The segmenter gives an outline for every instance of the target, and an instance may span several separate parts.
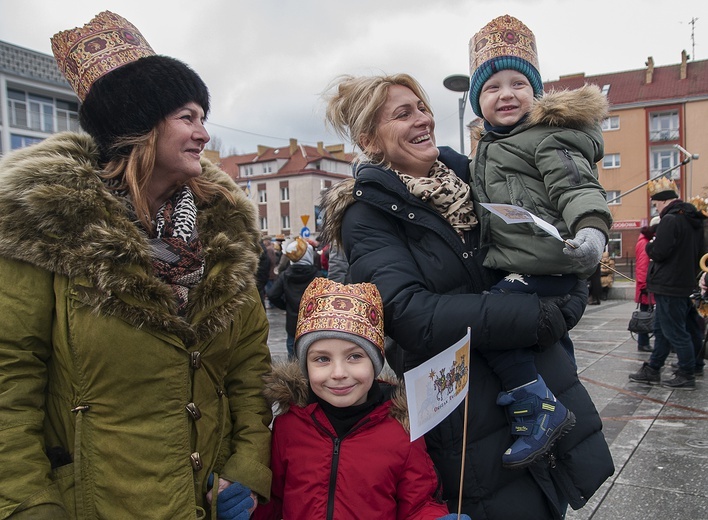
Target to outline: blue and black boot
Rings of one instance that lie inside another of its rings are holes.
[[[549,451],[555,441],[575,426],[575,415],[557,400],[539,374],[538,380],[509,392],[500,392],[496,404],[507,407],[507,412],[512,421],[512,435],[517,438],[512,445],[502,456],[502,463],[504,467],[512,469],[524,467],[532,463]]]

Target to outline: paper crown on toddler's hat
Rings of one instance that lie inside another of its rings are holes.
[[[320,339],[342,339],[355,343],[367,353],[373,364],[376,377],[381,372],[384,362],[384,343],[383,306],[380,294],[375,285],[368,283],[350,284],[346,285],[324,278],[318,277],[311,282],[303,294],[299,310],[295,339],[295,348],[302,372],[307,376],[307,351],[311,344]]]
[[[59,32],[51,38],[52,49],[58,66],[82,103],[79,112],[81,127],[96,140],[104,161],[116,155],[127,155],[131,148],[116,149],[115,144],[122,137],[144,135],[175,110],[190,102],[198,103],[207,115],[209,108],[209,92],[200,77],[185,64],[173,58],[157,55],[137,28],[126,19],[109,11],[103,11],[82,27]]]
[[[678,198],[678,189],[675,182],[665,177],[662,177],[648,182],[648,190],[651,200],[662,201],[674,199]]]
[[[531,84],[535,96],[540,96],[543,92],[543,84],[540,74],[535,36],[529,28],[519,20],[509,15],[503,15],[492,20],[470,39],[469,47],[470,61],[470,84],[469,99],[473,110],[476,115],[483,117],[479,102],[479,98],[483,84],[494,74],[502,70],[515,70],[525,75]]]

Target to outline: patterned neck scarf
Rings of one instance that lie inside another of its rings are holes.
[[[477,219],[474,213],[470,186],[461,179],[442,162],[436,160],[427,177],[417,178],[394,170],[397,175],[407,188],[411,194],[434,207],[452,226],[461,238],[464,238],[464,233],[477,225]]]
[[[152,262],[157,276],[171,286],[177,300],[178,308],[178,315],[184,316],[187,308],[189,290],[200,282],[204,273],[204,261],[201,241],[198,235],[196,224],[197,210],[193,194],[189,186],[185,186],[162,205],[157,214],[155,224],[155,237],[147,239],[152,250]]]

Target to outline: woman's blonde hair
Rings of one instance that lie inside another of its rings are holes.
[[[356,77],[349,75],[341,76],[335,79],[327,90],[332,92],[326,95],[327,104],[326,109],[326,121],[341,138],[347,139],[360,148],[364,157],[359,157],[358,162],[371,162],[379,164],[385,164],[385,159],[381,153],[375,153],[373,146],[378,137],[377,131],[378,115],[379,111],[387,101],[389,87],[393,85],[400,85],[408,88],[422,101],[429,113],[433,115],[428,97],[419,83],[411,76],[407,74],[363,76]],[[368,146],[363,143],[366,139]]]
[[[156,155],[156,150],[161,124],[159,124],[147,133],[139,136],[130,136],[122,138],[113,145],[117,148],[132,147],[128,156],[117,156],[105,165],[102,177],[109,180],[114,179],[118,181],[116,189],[129,191],[136,217],[146,230],[151,233],[154,231],[147,192],[154,170]],[[215,195],[221,194],[234,205],[235,199],[232,193],[225,187],[199,176],[189,179],[186,183],[192,191],[197,202],[205,202],[211,200]]]

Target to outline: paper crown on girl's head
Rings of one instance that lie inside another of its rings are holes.
[[[88,92],[95,81],[106,74],[126,64],[147,56],[156,54],[137,28],[126,19],[109,11],[103,11],[82,27],[63,31],[56,34],[51,38],[52,50],[59,68],[81,101],[85,99]]]
[[[384,360],[384,341],[383,306],[380,294],[375,285],[370,283],[362,283],[345,285],[325,278],[318,277],[311,282],[303,294],[300,305],[295,337],[297,354],[303,373],[307,375],[306,364],[307,350],[311,344],[319,339],[341,338],[355,343],[365,350],[372,361],[376,376],[382,371]]]
[[[515,70],[525,75],[529,80],[535,96],[540,96],[543,92],[543,84],[539,71],[539,65],[535,37],[533,33],[526,25],[516,18],[509,15],[503,15],[492,20],[470,39],[469,46],[470,74],[470,90],[469,97],[473,110],[478,116],[482,117],[481,109],[479,103],[479,96],[483,85],[493,74],[502,70]]]
[[[660,201],[678,198],[678,189],[676,183],[666,177],[661,177],[657,179],[649,181],[648,186],[648,190],[651,200],[658,200]]]

